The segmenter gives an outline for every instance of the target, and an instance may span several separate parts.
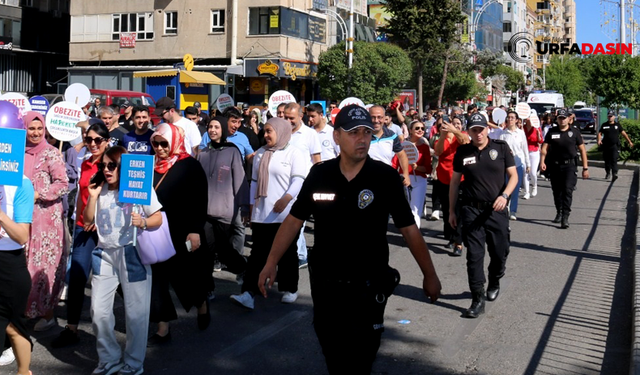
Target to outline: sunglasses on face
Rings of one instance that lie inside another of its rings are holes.
[[[100,146],[101,143],[105,141],[105,139],[101,137],[92,138],[90,137],[85,137],[84,140],[87,145],[89,145],[93,142],[95,142],[96,146]]]
[[[104,170],[106,169],[111,172],[115,171],[118,167],[118,164],[114,162],[104,163],[105,162],[96,163],[99,170]]]
[[[414,127],[413,129],[416,131],[423,131],[426,129],[423,127]]]
[[[169,146],[169,145],[168,141],[163,141],[159,142],[155,141],[151,141],[153,147],[156,148],[160,146],[160,147],[164,148],[168,148]]]

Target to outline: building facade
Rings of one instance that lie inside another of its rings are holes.
[[[535,0],[527,0],[527,5],[536,12],[536,20],[533,32],[535,42],[548,43],[576,43],[576,6],[574,0],[547,0],[543,1]],[[542,72],[544,65],[548,63],[548,57],[536,54],[534,62],[535,66],[538,71],[538,76],[543,76]]]

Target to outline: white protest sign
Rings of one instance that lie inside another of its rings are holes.
[[[521,102],[516,105],[516,112],[521,119],[528,119],[531,113],[531,109],[529,105],[527,103]]]
[[[529,118],[530,121],[532,126],[536,128],[539,128],[541,124],[540,123],[539,116],[538,118],[537,112],[535,109],[531,109],[531,114]]]
[[[67,87],[64,95],[65,101],[73,103],[83,107],[89,103],[91,99],[90,91],[87,86],[81,83],[74,83]]]
[[[76,126],[78,122],[86,120],[86,116],[80,106],[74,103],[64,101],[56,104],[49,109],[46,118],[46,127],[51,136],[60,141],[71,141],[77,138],[81,135],[81,129]]]
[[[216,106],[220,112],[224,112],[226,109],[234,106],[234,100],[230,95],[226,94],[222,94],[217,98],[216,102]]]
[[[346,106],[354,104],[362,107],[366,107],[365,106],[364,102],[360,99],[356,97],[348,97],[341,101],[339,107],[337,108],[341,109]]]
[[[401,143],[401,144],[406,154],[408,159],[408,162],[411,166],[411,164],[418,163],[417,162],[419,158],[419,153],[417,148],[414,144],[409,141],[405,141]]]
[[[500,108],[497,108],[492,111],[492,115],[493,121],[495,124],[499,125],[503,124],[506,119],[507,114],[504,110]]]
[[[295,96],[289,92],[285,90],[278,90],[271,95],[268,103],[269,111],[273,117],[277,117],[277,108],[280,104],[285,103],[297,102]]]
[[[27,98],[21,94],[17,93],[11,93],[6,93],[0,96],[0,100],[9,102],[15,105],[19,109],[21,114],[24,115],[28,111],[32,110],[31,104]]]

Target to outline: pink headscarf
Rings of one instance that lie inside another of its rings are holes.
[[[176,162],[190,156],[190,154],[186,152],[184,144],[184,137],[182,129],[170,123],[162,123],[157,127],[155,132],[151,136],[152,142],[157,135],[163,138],[169,143],[169,156],[167,159],[163,159],[156,157],[155,171],[162,174],[166,173]]]
[[[43,151],[49,145],[45,138],[44,133],[42,139],[38,144],[30,143],[27,137],[25,152],[25,157],[24,174],[31,180],[33,175],[36,155]],[[28,129],[28,127],[32,122],[36,120],[41,122],[44,127],[45,125],[45,121],[43,116],[39,112],[33,111],[27,111],[23,117],[24,129]]]
[[[292,133],[292,127],[290,122],[280,118],[275,117],[268,120],[265,126],[268,125],[272,126],[277,136],[276,143],[273,147],[263,146],[265,150],[259,165],[256,196],[255,198],[266,197],[267,195],[269,179],[269,166],[270,160],[274,152],[282,149],[289,143]]]

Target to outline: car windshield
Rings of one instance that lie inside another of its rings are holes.
[[[552,108],[554,108],[554,104],[538,103],[528,103],[531,109],[534,109],[539,115],[543,114],[548,111],[551,111]]]
[[[591,112],[589,111],[577,111],[576,110],[575,115],[577,119],[592,120],[593,118],[593,116]]]

